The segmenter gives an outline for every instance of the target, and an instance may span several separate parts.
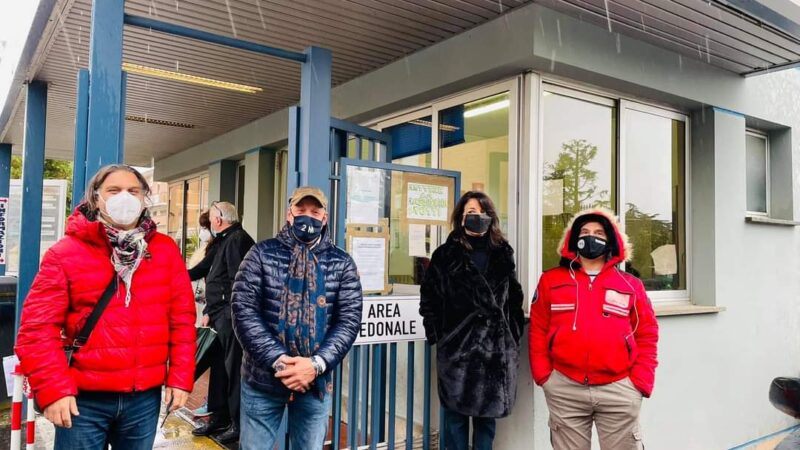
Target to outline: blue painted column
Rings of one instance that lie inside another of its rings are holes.
[[[47,84],[41,81],[31,81],[27,88],[23,157],[23,168],[20,228],[20,254],[15,323],[15,336],[19,326],[19,321],[23,302],[39,269],[40,255],[45,147],[46,114],[47,106]]]
[[[0,206],[3,210],[3,223],[0,223],[0,244],[4,248],[0,249],[0,254],[7,255],[7,244],[6,235],[8,231],[7,225],[8,200],[10,193],[11,159],[12,144],[0,144],[0,201],[4,202]],[[5,259],[0,262],[0,276],[5,275],[7,263]]]
[[[307,61],[301,65],[301,85],[298,163],[300,175],[300,185],[316,185],[330,198],[330,191],[331,157],[330,152],[331,74],[332,54],[330,50],[316,47],[310,47],[305,50]]]
[[[72,208],[74,209],[81,202],[87,182],[86,171],[87,141],[88,116],[89,108],[89,71],[86,69],[81,69],[78,75],[76,117],[73,164],[73,187]]]
[[[94,0],[92,9],[90,55],[89,71],[90,75],[86,170],[86,179],[91,178],[102,166],[119,162],[121,141],[121,120],[123,79],[121,71],[123,38],[124,0]]]

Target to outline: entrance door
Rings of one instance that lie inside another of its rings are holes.
[[[373,449],[382,444],[389,448],[410,448],[421,441],[424,449],[430,448],[431,440],[438,436],[442,449],[441,414],[437,431],[431,429],[432,390],[435,386],[431,376],[431,347],[427,344],[419,315],[419,287],[433,251],[446,237],[449,230],[449,217],[459,197],[461,176],[459,172],[364,160],[341,158],[340,163],[336,217],[337,244],[352,254],[358,268],[365,296],[362,326],[354,348],[336,372],[333,423],[332,448],[357,448],[366,445]]]

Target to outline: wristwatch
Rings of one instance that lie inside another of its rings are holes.
[[[326,369],[326,365],[324,361],[321,357],[314,355],[311,359],[311,363],[314,369],[315,369],[316,375],[318,377],[324,373]]]

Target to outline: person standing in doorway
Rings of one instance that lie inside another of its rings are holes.
[[[353,259],[331,241],[328,224],[327,199],[318,188],[300,187],[293,192],[286,215],[286,224],[275,238],[260,242],[246,256],[234,283],[232,306],[236,333],[244,349],[242,392],[242,432],[240,446],[242,450],[270,449],[274,446],[285,407],[289,409],[288,428],[292,449],[321,449],[326,435],[333,388],[331,374],[353,345],[361,323],[362,291],[359,276]]]
[[[173,239],[158,232],[143,203],[150,191],[145,178],[131,166],[112,165],[101,168],[89,182],[84,199],[68,219],[66,235],[45,253],[38,273],[24,303],[15,351],[44,416],[56,426],[54,448],[58,450],[101,450],[109,443],[114,449],[151,450],[154,442],[162,395],[161,387],[166,384],[165,401],[173,411],[184,406],[193,387],[195,340],[195,313],[192,290],[182,255]],[[87,339],[77,338],[99,303],[106,306],[97,310],[100,314]],[[71,358],[65,354],[65,347],[70,347]]]
[[[445,243],[434,252],[421,286],[420,311],[428,342],[437,345],[438,396],[444,408],[445,440],[447,450],[469,450],[470,418],[472,422],[472,448],[476,450],[492,449],[497,419],[509,415],[515,402],[519,354],[518,347],[524,324],[522,305],[524,295],[516,276],[513,250],[502,233],[494,204],[483,192],[471,191],[463,195],[452,214],[451,221],[453,230]]]
[[[531,325],[529,331],[529,346],[531,370],[535,383],[543,387],[550,414],[549,423],[553,447],[557,450],[590,450],[592,426],[596,425],[601,448],[611,450],[630,450],[643,449],[642,436],[638,421],[643,396],[648,398],[653,391],[657,356],[658,326],[653,308],[641,281],[633,275],[620,271],[616,266],[632,257],[632,248],[612,213],[598,209],[579,213],[565,230],[560,247],[561,265],[542,274],[531,308]]]
[[[206,210],[201,213],[198,219],[200,230],[198,234],[199,245],[188,261],[190,280],[196,283],[195,294],[195,303],[197,310],[197,327],[202,327],[204,320],[204,312],[206,301],[204,276],[208,274],[216,254],[215,241],[211,232],[210,212]],[[197,380],[210,366],[212,362],[223,365],[217,369],[217,373],[224,373],[224,356],[217,356],[224,353],[216,338],[208,351],[208,355],[201,360],[196,361],[195,379]],[[213,408],[218,411],[226,408],[226,392],[211,392],[216,402]],[[191,413],[196,417],[205,417],[210,415],[207,396],[203,404]]]
[[[240,387],[242,355],[242,349],[233,332],[231,309],[232,288],[235,276],[244,257],[254,244],[253,240],[241,226],[235,205],[227,202],[214,202],[209,210],[210,230],[214,238],[214,255],[210,266],[203,266],[198,270],[192,270],[192,277],[206,278],[206,303],[202,326],[211,326],[217,333],[217,339],[223,351],[212,355],[209,385],[209,406],[210,418],[208,423],[194,430],[193,434],[197,436],[214,436],[218,442],[225,444],[238,441],[240,433]]]

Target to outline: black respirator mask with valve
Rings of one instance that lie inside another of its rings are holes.
[[[587,259],[595,259],[605,255],[609,252],[609,248],[607,240],[594,236],[587,235],[579,238],[576,244],[578,254]]]

